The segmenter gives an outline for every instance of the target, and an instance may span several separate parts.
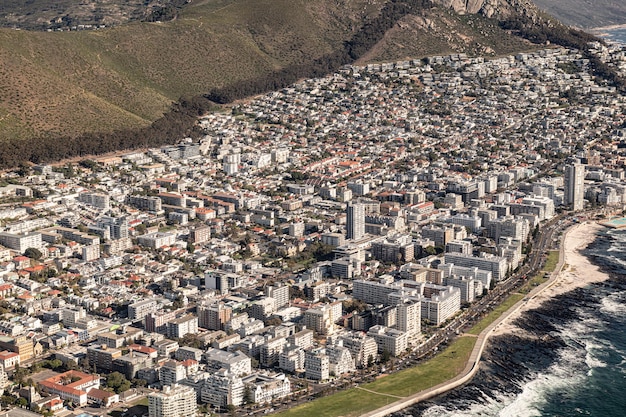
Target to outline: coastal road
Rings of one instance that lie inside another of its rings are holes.
[[[528,271],[536,273],[545,252],[553,247],[555,233],[563,232],[558,242],[559,254],[559,260],[554,270],[547,281],[532,290],[524,299],[519,301],[483,331],[479,336],[465,369],[454,378],[436,386],[395,402],[379,409],[363,415],[367,417],[382,417],[402,410],[421,401],[440,395],[465,383],[472,379],[479,367],[479,363],[485,346],[493,331],[524,305],[528,300],[533,298],[546,289],[554,285],[565,263],[565,247],[564,243],[567,233],[574,224],[571,219],[565,220],[566,213],[553,220],[537,238],[537,246],[532,257],[527,263]],[[509,279],[509,281],[517,283],[525,281],[518,275],[516,279]]]

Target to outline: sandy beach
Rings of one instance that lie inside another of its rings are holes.
[[[534,309],[555,296],[592,283],[606,280],[610,277],[594,265],[584,256],[580,252],[595,240],[598,232],[605,227],[595,222],[588,222],[571,227],[567,233],[564,244],[565,263],[561,272],[551,285],[530,299],[495,329],[493,335],[523,331],[512,323],[523,311]]]

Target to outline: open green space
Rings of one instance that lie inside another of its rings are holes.
[[[477,338],[467,336],[456,339],[439,355],[418,366],[389,375],[380,378],[374,382],[362,385],[358,388],[354,388],[333,394],[290,409],[277,415],[283,417],[305,417],[358,416],[364,413],[394,402],[400,397],[406,397],[446,381],[459,374],[465,367]]]
[[[149,404],[148,398],[146,397],[145,397],[140,400],[134,403],[133,405],[137,406],[138,405],[146,406],[146,408]]]
[[[545,271],[549,272],[553,272],[555,270],[559,260],[559,254],[560,252],[556,250],[549,252],[546,262],[542,270]]]
[[[541,272],[537,274],[521,287],[518,292],[522,294],[526,294],[533,290],[536,287],[544,283],[548,280],[544,272]]]
[[[398,372],[366,385],[365,388],[374,391],[403,397],[411,395],[426,389],[450,379],[459,374],[465,367],[477,339],[473,337],[463,336],[453,341],[443,352],[432,359],[421,365]]]
[[[473,334],[478,335],[491,324],[499,318],[504,313],[510,308],[524,297],[524,294],[514,293],[509,296],[503,303],[498,306],[488,314],[478,323],[470,329],[469,334]]]

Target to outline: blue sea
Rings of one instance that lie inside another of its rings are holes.
[[[612,41],[622,43],[620,44],[626,45],[626,28],[616,28],[618,29],[602,30],[602,31],[605,38]]]
[[[492,339],[478,374],[470,383],[433,400],[407,409],[395,416],[459,417],[492,416],[510,417],[572,416],[626,417],[626,230],[605,230],[583,253],[594,263],[600,266],[612,276],[608,281],[588,286],[554,298],[537,309],[525,313],[514,323],[529,332],[500,336]]]

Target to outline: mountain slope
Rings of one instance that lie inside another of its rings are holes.
[[[247,0],[235,1],[208,0],[194,3],[175,21],[163,23],[132,23],[106,30],[73,32],[32,32],[0,29],[0,140],[30,137],[37,134],[75,135],[91,131],[107,131],[147,125],[167,110],[172,102],[182,96],[200,94],[214,87],[261,75],[280,67],[325,54],[339,48],[368,15],[377,13],[384,1],[350,0],[311,2],[304,0]]]
[[[304,76],[316,76],[358,58],[360,63],[456,52],[485,55],[506,54],[537,47],[500,28],[499,21],[521,16],[526,24],[541,20],[540,12],[526,0],[434,0],[436,7],[425,0],[201,0],[188,4],[174,21],[159,23],[134,22],[110,29],[73,32],[35,32],[0,30],[0,141],[11,141],[13,145],[0,147],[0,164],[15,164],[17,155],[35,161],[143,145],[174,141],[187,130],[195,114],[206,109],[206,99],[199,97],[210,92],[229,92],[210,96],[230,100],[281,86],[287,81]],[[172,107],[182,97],[197,97]],[[56,138],[64,138],[60,148]]]

